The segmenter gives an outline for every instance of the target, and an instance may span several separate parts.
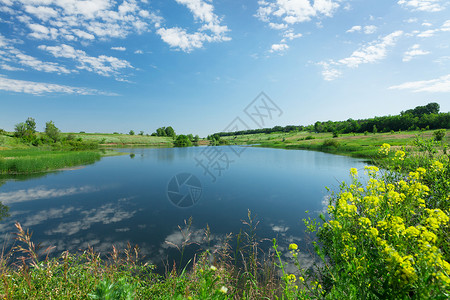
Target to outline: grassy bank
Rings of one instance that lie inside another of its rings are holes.
[[[428,131],[416,131],[370,134],[341,134],[337,137],[333,137],[332,133],[316,133],[300,132],[282,133],[260,134],[243,135],[234,137],[221,137],[231,144],[256,144],[261,147],[279,148],[286,149],[299,149],[319,151],[336,154],[365,158],[372,158],[376,157],[379,147],[386,142],[395,148],[405,147],[410,148],[415,147],[415,141],[418,135],[425,139],[433,137],[433,130]],[[450,145],[450,130],[447,130],[447,134],[444,138],[444,144]]]
[[[6,150],[0,151],[0,174],[18,174],[44,172],[46,171],[81,165],[91,164],[99,160],[101,156],[100,152],[70,151],[45,151],[37,149],[21,149],[19,150]]]
[[[114,147],[173,147],[173,138],[169,137],[162,137],[142,135],[115,134],[99,133],[66,133],[62,135],[67,135],[71,134],[76,138],[81,138],[86,141],[91,141],[99,143],[101,146]]]

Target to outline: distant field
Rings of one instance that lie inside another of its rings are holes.
[[[63,136],[68,136],[66,135],[73,134],[77,138],[81,138],[87,141],[96,141],[102,145],[115,146],[129,145],[152,146],[156,146],[171,147],[173,144],[173,139],[169,137],[159,137],[142,135],[114,134],[92,133],[64,133]]]
[[[383,143],[387,143],[395,147],[411,147],[418,133],[423,138],[432,138],[434,130],[428,131],[413,131],[403,132],[368,134],[342,134],[334,139],[332,133],[314,133],[302,132],[284,133],[258,134],[237,136],[223,137],[232,144],[257,144],[262,147],[266,147],[290,149],[303,149],[328,152],[338,154],[349,155],[357,157],[371,157],[377,154],[378,149]],[[445,144],[450,144],[450,132],[448,129],[444,141]]]

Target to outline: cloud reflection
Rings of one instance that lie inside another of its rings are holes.
[[[55,198],[60,197],[78,194],[95,192],[101,190],[97,187],[89,186],[76,187],[72,187],[64,189],[49,189],[44,186],[40,186],[35,188],[25,189],[9,192],[0,193],[0,200],[3,204],[8,205],[28,201],[34,200]]]

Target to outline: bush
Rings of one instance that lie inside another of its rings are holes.
[[[129,135],[134,135],[136,133],[132,130],[130,130],[129,133]]]
[[[174,146],[179,147],[185,147],[192,146],[192,144],[188,136],[184,135],[178,135],[174,143]]]
[[[307,136],[306,135],[305,140],[312,140],[316,138],[314,137],[310,135],[311,136]]]
[[[53,122],[54,121],[50,121],[46,123],[45,132],[46,135],[55,142],[59,140],[60,138],[60,131],[55,125]]]
[[[333,138],[337,138],[339,135],[337,131],[334,131],[332,132]]]
[[[338,148],[340,144],[339,143],[338,141],[330,139],[328,139],[324,141],[323,144],[324,147],[331,147]]]
[[[434,139],[437,141],[442,141],[444,137],[446,134],[446,130],[444,129],[439,129],[441,130],[437,130],[433,132]]]

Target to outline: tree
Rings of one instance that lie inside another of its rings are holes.
[[[139,135],[143,136],[144,135],[144,131],[140,131]]]
[[[174,143],[175,146],[178,147],[185,147],[192,146],[192,144],[188,137],[189,136],[183,135],[178,135]]]
[[[136,133],[132,130],[130,130],[129,133],[129,135],[134,135]]]
[[[25,122],[27,129],[31,134],[34,134],[36,131],[36,123],[34,119],[34,118],[29,117]]]
[[[162,128],[158,128],[156,131],[156,135],[161,137],[163,136],[167,136],[165,129],[165,127],[160,127]]]
[[[167,136],[174,138],[176,137],[176,134],[174,130],[170,125],[169,127],[165,128],[166,137]]]
[[[200,138],[199,137],[198,135],[195,135],[193,141],[193,142],[198,143]]]
[[[25,137],[27,130],[27,125],[23,122],[22,122],[15,125],[15,130],[14,135],[17,137],[21,138]]]
[[[60,136],[60,131],[55,125],[53,122],[54,121],[50,121],[46,123],[45,132],[46,135],[55,142],[56,142],[59,140]]]

